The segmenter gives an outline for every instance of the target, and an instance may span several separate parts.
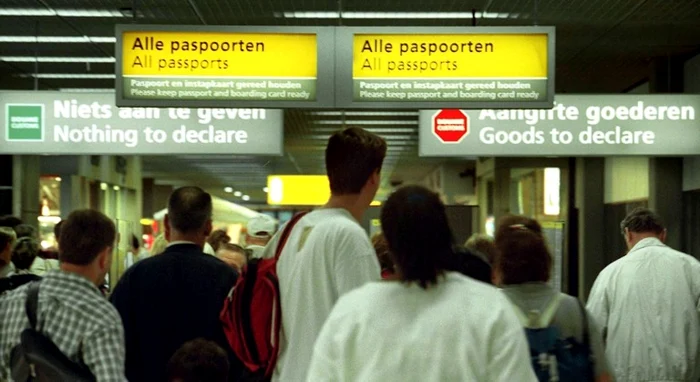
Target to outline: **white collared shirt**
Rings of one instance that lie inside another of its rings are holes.
[[[673,250],[654,237],[642,240],[625,256],[606,267],[596,279],[588,300],[587,308],[607,339],[606,354],[612,370],[617,381],[697,381],[700,377],[700,261],[689,255]]]

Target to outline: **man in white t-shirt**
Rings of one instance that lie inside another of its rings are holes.
[[[293,229],[277,263],[282,312],[282,326],[280,336],[280,352],[273,377],[274,381],[304,381],[310,364],[315,341],[335,302],[344,294],[371,281],[380,280],[380,268],[373,248],[365,231],[358,223],[374,198],[379,186],[381,168],[387,149],[386,142],[378,136],[359,128],[349,128],[331,136],[326,149],[326,165],[332,196],[325,206],[304,216]],[[273,257],[279,240],[279,233],[272,240],[266,248],[263,257],[268,258]]]

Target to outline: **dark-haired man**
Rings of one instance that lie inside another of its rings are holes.
[[[231,353],[218,316],[225,299],[236,280],[236,271],[217,258],[203,253],[204,244],[212,229],[212,197],[198,187],[183,187],[174,191],[168,200],[168,212],[165,218],[165,236],[169,244],[163,254],[145,259],[135,264],[122,276],[111,297],[124,322],[127,349],[126,370],[128,379],[133,382],[146,381],[162,381],[166,379],[166,367],[170,358],[185,342],[200,337],[214,342]],[[231,355],[232,373],[241,371]]]
[[[370,281],[380,280],[380,268],[372,245],[366,232],[358,223],[374,198],[379,186],[380,172],[387,149],[386,142],[378,136],[359,128],[349,128],[330,136],[326,150],[326,165],[331,191],[331,198],[324,208],[311,212],[302,218],[293,229],[277,264],[282,310],[282,323],[280,353],[273,379],[281,381],[304,381],[310,364],[314,342],[337,299],[344,294]],[[268,258],[273,256],[279,240],[278,233],[266,247],[263,257]]]
[[[617,381],[698,381],[700,377],[700,262],[691,256],[674,250],[665,245],[666,230],[659,216],[647,209],[636,209],[622,221],[621,228],[629,250],[628,254],[605,268],[600,274],[594,284],[586,307],[602,329],[607,356]]]
[[[39,284],[37,318],[37,328],[44,334],[73,362],[85,364],[98,381],[125,381],[124,368],[125,353],[123,327],[118,313],[101,294],[97,287],[111,268],[112,250],[116,236],[115,224],[102,213],[91,210],[80,210],[69,214],[61,234],[60,270],[50,271]],[[20,334],[29,324],[25,309],[28,287],[22,286],[0,298],[0,380],[5,381],[10,378],[10,351],[20,343]]]

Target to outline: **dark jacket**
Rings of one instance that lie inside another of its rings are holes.
[[[165,381],[168,360],[185,342],[200,337],[214,341],[227,351],[231,360],[232,379],[239,375],[241,367],[229,347],[218,317],[225,299],[238,277],[233,269],[217,258],[203,253],[201,248],[193,244],[176,244],[167,248],[165,252],[136,263],[123,275],[113,292],[110,299],[121,315],[125,329],[126,349],[126,373],[128,380],[134,382],[145,381],[152,382]]]
[[[15,289],[23,285],[34,281],[38,281],[42,279],[41,277],[33,274],[17,274],[4,278],[0,278],[0,295],[4,293]]]

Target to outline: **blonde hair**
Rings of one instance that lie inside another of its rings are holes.
[[[469,249],[477,252],[485,256],[487,261],[492,265],[495,261],[498,251],[493,238],[487,235],[478,233],[473,235],[465,242],[464,246]]]
[[[168,242],[165,238],[164,234],[159,234],[154,240],[153,244],[151,248],[151,256],[160,254],[164,252],[168,244]]]

